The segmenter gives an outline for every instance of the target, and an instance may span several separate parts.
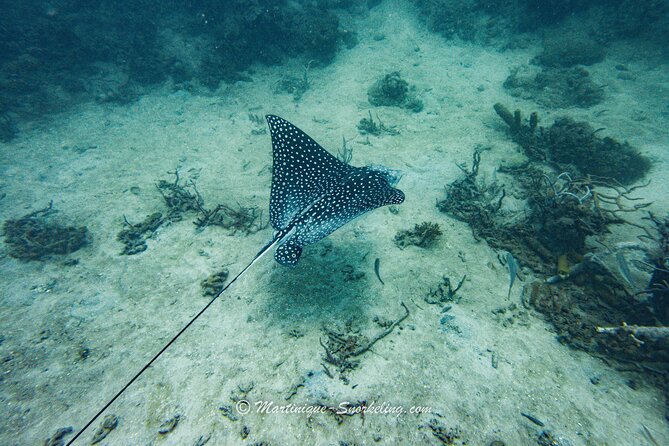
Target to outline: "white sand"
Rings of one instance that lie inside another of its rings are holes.
[[[197,234],[190,218],[161,228],[142,255],[120,256],[121,244],[115,240],[125,215],[133,223],[165,207],[154,183],[178,166],[184,178],[199,173],[197,185],[209,206],[221,202],[266,208],[269,194],[270,135],[254,136],[247,113],[273,113],[289,119],[334,153],[343,138],[355,137],[353,164],[380,163],[406,172],[400,184],[407,197],[397,216],[382,208],[348,225],[315,246],[307,247],[298,268],[287,269],[266,258],[237,284],[107,411],[119,417],[119,426],[100,445],[194,445],[200,436],[212,436],[208,444],[240,444],[243,425],[251,430],[244,444],[265,441],[274,444],[337,444],[340,440],[362,444],[435,444],[437,440],[426,425],[435,416],[446,427],[459,427],[468,445],[484,445],[497,438],[509,445],[533,445],[541,429],[519,415],[522,411],[540,418],[550,431],[576,445],[645,445],[642,422],[660,443],[669,438],[662,392],[642,382],[635,391],[625,384],[631,376],[608,368],[602,361],[558,343],[553,330],[537,312],[516,313],[515,323],[505,328],[492,310],[519,301],[521,282],[506,301],[508,274],[487,244],[475,242],[467,225],[437,211],[434,200],[443,197],[443,187],[461,174],[455,163],[469,162],[476,143],[493,147],[483,155],[481,174],[489,176],[501,160],[523,160],[491,107],[498,101],[529,111],[538,110],[545,124],[559,114],[507,96],[501,85],[511,67],[528,62],[539,49],[499,52],[470,44],[448,42],[426,31],[400,0],[377,7],[359,26],[361,41],[353,50],[342,50],[330,67],[310,70],[312,87],[297,104],[287,94],[273,94],[273,84],[282,74],[301,75],[301,64],[255,69],[254,82],[224,86],[211,97],[171,94],[168,86],[128,106],[88,105],[23,130],[18,140],[0,147],[2,220],[19,217],[54,200],[54,206],[76,223],[88,225],[93,243],[70,257],[81,259],[78,265],[64,268],[61,261],[22,263],[3,254],[0,259],[2,360],[0,444],[39,444],[62,426],[80,427],[207,302],[198,282],[225,265],[236,274],[272,234],[270,228],[247,237],[212,226]],[[591,109],[564,111],[633,144],[656,162],[643,195],[655,201],[653,211],[666,216],[667,123],[667,66],[649,66],[621,46],[591,73],[607,86],[607,102]],[[285,395],[312,370],[318,375],[289,400],[295,404],[373,401],[393,406],[429,406],[438,414],[354,416],[339,426],[332,415],[264,414],[250,413],[233,422],[218,409],[243,387],[254,384],[246,399],[286,404]],[[321,375],[323,327],[343,326],[350,319],[370,337],[379,330],[373,316],[394,319],[402,315],[401,301],[412,311],[404,324],[363,356],[361,366],[349,374],[351,385]],[[399,126],[400,136],[370,137],[371,146],[363,145],[355,124],[368,113],[366,90],[376,78],[395,69],[417,87],[426,109],[417,115],[397,108],[374,109],[386,123]],[[451,312],[461,333],[440,331],[440,309],[421,298],[446,275],[457,281],[466,273],[467,279]],[[444,234],[435,249],[398,249],[393,242],[394,233],[426,220],[441,223]],[[157,435],[160,424],[178,412],[182,417],[176,429],[166,436]],[[615,64],[628,63],[637,80],[616,79]],[[344,282],[345,264],[366,273],[362,281]],[[374,277],[373,261],[380,257],[384,287]],[[89,444],[98,421],[78,444]],[[91,350],[85,362],[77,359],[82,346]],[[287,335],[292,328],[305,334],[298,338]],[[78,154],[72,147],[97,146]],[[498,368],[491,367],[492,350],[498,358]],[[385,34],[385,40],[372,40],[373,33]]]

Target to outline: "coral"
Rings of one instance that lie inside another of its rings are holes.
[[[512,96],[535,100],[546,107],[561,108],[576,106],[586,108],[601,103],[604,99],[604,92],[603,87],[593,82],[587,70],[582,67],[578,66],[569,68],[562,68],[544,67],[539,73],[528,69],[514,69],[505,81],[503,85]]]
[[[415,87],[410,87],[408,83],[402,79],[399,72],[392,72],[377,80],[368,90],[368,99],[371,105],[376,106],[395,106],[408,109],[414,112],[420,112],[423,108],[423,102],[415,96]]]
[[[610,41],[622,38],[641,37],[659,49],[666,47],[666,36],[669,29],[668,5],[665,0],[618,0],[605,2],[600,0],[579,1],[575,0],[519,0],[511,1],[493,0],[489,1],[471,0],[411,0],[429,29],[449,39],[458,38],[483,44],[511,48],[519,44],[527,48],[537,34],[556,35],[555,40],[571,45],[570,38],[578,29],[588,30],[597,41]],[[578,39],[587,41],[591,38],[577,35]]]
[[[369,118],[365,118],[361,119],[357,125],[358,130],[362,135],[369,134],[376,136],[379,136],[383,134],[396,135],[400,134],[398,130],[396,130],[396,126],[386,126],[377,115],[376,122],[372,116],[371,111],[369,111]]]
[[[266,227],[267,222],[262,223],[262,211],[258,211],[256,207],[244,207],[239,205],[235,208],[222,204],[218,204],[214,209],[206,209],[201,204],[198,209],[200,215],[193,224],[200,230],[208,226],[220,226],[227,229],[230,229],[233,234],[239,231],[248,234],[254,233]]]
[[[438,304],[442,305],[451,302],[459,302],[461,298],[457,293],[466,279],[466,275],[465,274],[455,287],[448,276],[443,276],[442,281],[437,287],[436,289],[431,289],[423,299],[429,304]]]
[[[650,160],[642,155],[627,142],[621,143],[613,138],[607,137],[602,138],[597,135],[599,130],[594,130],[588,123],[576,121],[568,117],[558,118],[549,129],[538,125],[538,116],[534,113],[530,115],[529,123],[524,121],[519,110],[513,114],[500,103],[494,105],[495,111],[508,126],[513,140],[520,145],[531,160],[543,161],[548,160],[561,171],[567,171],[583,176],[589,175],[611,179],[622,184],[630,184],[644,177],[652,165]]]
[[[125,245],[121,254],[126,255],[133,255],[147,250],[146,240],[151,237],[164,221],[162,214],[159,211],[146,217],[143,222],[136,224],[130,224],[124,216],[124,229],[117,234],[117,240],[121,242]]]
[[[404,230],[397,233],[395,237],[395,243],[398,247],[403,248],[412,245],[424,248],[431,247],[442,234],[442,232],[438,224],[429,222],[424,222],[420,224],[416,224],[412,230]]]
[[[442,212],[448,213],[461,220],[471,224],[476,238],[480,236],[485,237],[495,228],[494,217],[501,206],[506,191],[494,183],[487,185],[481,180],[477,179],[482,149],[476,149],[473,155],[473,164],[471,170],[467,170],[464,165],[458,165],[465,175],[447,186],[446,198],[437,202],[437,208]]]
[[[409,110],[415,113],[418,113],[422,111],[424,107],[423,101],[415,96],[413,87],[407,98],[401,106],[401,107]]]
[[[587,254],[579,266],[579,274],[574,274],[569,280],[553,285],[537,281],[528,285],[527,302],[544,315],[556,328],[559,341],[599,355],[604,354],[609,358],[622,360],[626,364],[633,362],[641,365],[647,364],[650,370],[666,370],[669,362],[666,338],[660,341],[660,346],[655,342],[638,343],[624,330],[620,330],[614,335],[604,335],[606,330],[598,332],[597,327],[616,327],[625,322],[630,325],[649,327],[654,325],[655,318],[648,302],[641,301],[633,294],[628,292],[625,287],[599,259],[597,255]],[[645,370],[641,366],[637,370]]]
[[[292,95],[295,102],[298,102],[310,87],[310,82],[308,77],[308,73],[310,66],[313,61],[310,61],[303,69],[303,74],[301,78],[290,76],[285,76],[274,84],[274,93],[287,93]]]
[[[118,425],[118,417],[113,414],[109,414],[105,416],[105,417],[101,425],[95,433],[91,441],[91,444],[96,444],[100,442],[106,438]]]
[[[356,359],[371,349],[376,343],[390,334],[396,326],[403,322],[408,317],[410,313],[406,305],[401,303],[404,310],[404,314],[389,324],[380,332],[370,339],[360,333],[360,330],[354,328],[351,321],[347,322],[346,327],[342,330],[324,328],[327,336],[326,343],[319,339],[319,341],[325,352],[324,361],[332,365],[336,366],[342,380],[347,383],[346,373],[357,368],[360,364],[360,360]],[[326,373],[330,373],[326,368]]]
[[[405,99],[409,90],[408,83],[402,79],[399,72],[393,72],[388,74],[387,74],[372,85],[368,92],[368,98],[370,103],[375,106],[400,106]]]
[[[157,186],[168,208],[167,218],[171,221],[181,221],[185,212],[195,211],[198,215],[194,223],[199,231],[208,226],[220,226],[231,230],[233,234],[239,231],[249,234],[264,228],[267,223],[263,224],[261,211],[254,207],[244,207],[240,205],[236,207],[220,204],[211,209],[205,207],[205,203],[193,180],[181,184],[178,170],[171,172],[176,177],[172,183],[161,179]],[[250,115],[251,122],[257,122],[259,118],[254,115]]]
[[[656,241],[657,247],[649,253],[650,261],[652,268],[651,277],[648,286],[648,291],[650,294],[650,300],[655,316],[662,325],[669,325],[669,218],[661,219],[656,218],[653,214],[649,214],[649,219],[654,223],[657,235],[651,237]]]
[[[604,16],[602,26],[606,33],[612,36],[617,36],[625,38],[633,37],[637,37],[643,34],[657,32],[659,39],[657,40],[666,46],[667,16],[669,8],[665,0],[621,0]]]
[[[587,201],[593,199],[590,189],[575,182],[568,176],[564,183],[559,183],[561,176],[553,180],[543,173],[538,177],[539,171],[519,178],[525,190],[529,191],[528,196],[529,204],[532,210],[525,224],[529,224],[536,228],[534,236],[537,242],[558,259],[567,254],[583,254],[586,249],[586,237],[607,232],[607,225],[613,222],[615,218],[611,216],[603,215],[587,205]]]
[[[448,39],[457,37],[467,41],[488,42],[501,37],[516,29],[518,25],[518,18],[523,15],[515,2],[484,2],[468,0],[413,0],[417,7],[421,16],[431,31],[439,33]],[[490,15],[489,11],[494,9],[495,13]]]
[[[292,57],[303,57],[324,66],[334,58],[343,34],[339,29],[340,6],[316,6],[313,2],[277,0],[242,0],[183,2],[168,9],[157,1],[142,1],[129,6],[111,2],[84,2],[77,0],[35,7],[29,3],[11,3],[4,6],[0,27],[0,93],[8,108],[0,107],[0,115],[10,111],[14,120],[31,119],[89,100],[123,103],[135,100],[150,87],[171,77],[174,83],[198,89],[202,86],[214,89],[223,81],[249,79],[242,72],[256,63],[275,64]],[[355,30],[349,29],[344,37],[348,46],[355,42]]]
[[[173,431],[177,426],[181,418],[181,415],[177,413],[172,417],[164,421],[159,427],[158,433],[161,435],[165,435]]]
[[[474,167],[470,172],[462,168],[465,175],[447,186],[446,199],[437,202],[438,209],[470,224],[475,239],[485,239],[492,247],[512,253],[520,265],[528,266],[537,271],[548,273],[553,271],[558,258],[564,254],[573,262],[587,252],[586,241],[587,237],[606,233],[610,224],[636,224],[625,220],[624,214],[642,209],[650,204],[630,195],[644,185],[628,189],[616,183],[594,178],[572,177],[566,173],[553,176],[546,167],[541,168],[530,163],[512,168],[501,166],[497,172],[511,174],[522,189],[513,196],[525,200],[528,208],[520,215],[512,216],[500,211],[505,192],[501,187],[495,184],[487,185],[476,178],[481,155],[475,152]]]
[[[226,269],[221,270],[212,274],[206,279],[201,282],[201,286],[203,290],[203,295],[208,296],[214,296],[218,295],[225,285],[225,281],[226,282],[230,272]]]
[[[57,222],[51,221],[51,216],[57,212],[53,207],[52,201],[48,207],[28,214],[16,220],[6,220],[3,227],[5,239],[5,243],[9,245],[9,256],[25,261],[36,260],[44,260],[55,255],[64,255],[77,251],[88,243],[88,231],[86,227],[65,226]]]
[[[265,135],[267,132],[267,128],[264,117],[260,115],[252,113],[248,114],[249,119],[255,128],[251,130],[251,135]]]
[[[569,15],[574,15],[589,8],[590,3],[577,0],[523,0],[517,3],[516,12],[519,16],[520,28],[524,30],[532,30],[543,26],[552,25],[558,23]]]
[[[463,435],[460,429],[456,427],[454,428],[446,428],[440,421],[434,418],[429,421],[427,425],[440,444],[447,446],[456,444],[456,440],[460,440],[463,436]],[[459,444],[466,445],[468,441],[463,440],[457,443]]]
[[[74,432],[74,430],[71,426],[67,426],[69,427],[60,428],[50,437],[43,442],[43,446],[61,446],[65,445],[65,441],[64,437]]]
[[[342,146],[338,150],[336,158],[345,164],[350,164],[352,160],[353,154],[353,148],[348,144],[350,140],[348,140],[344,137],[342,137]]]
[[[651,166],[650,160],[643,156],[627,142],[621,143],[614,139],[609,137],[600,138],[595,130],[586,122],[578,122],[568,118],[559,118],[549,129],[546,140],[549,159],[561,165],[574,165],[582,175],[593,175],[601,177],[612,178],[623,184],[630,184],[642,178],[647,173]]]
[[[215,44],[210,53],[206,56],[203,73],[198,74],[210,88],[216,88],[221,80],[238,80],[240,71],[257,62],[272,64],[281,63],[285,58],[299,55],[322,65],[329,63],[336,53],[340,34],[338,16],[328,10],[293,2],[275,2],[268,0],[231,0],[223,4],[214,0],[206,0],[201,7],[207,9],[207,16],[199,22],[192,24],[192,32],[210,38]]]
[[[466,191],[459,198],[469,202],[461,206],[457,199],[438,203],[441,209],[466,220],[475,236],[485,238],[491,247],[513,253],[519,264],[549,278],[526,285],[522,297],[524,306],[530,305],[542,313],[556,328],[559,340],[586,351],[639,365],[638,370],[663,377],[669,364],[666,331],[657,327],[669,320],[669,307],[666,303],[668,266],[667,223],[650,216],[656,227],[657,235],[640,224],[624,220],[626,213],[638,211],[650,205],[634,193],[645,185],[626,188],[615,181],[588,176],[573,176],[567,173],[553,174],[551,169],[556,163],[546,163],[536,158],[524,164],[512,167],[501,166],[496,172],[512,176],[520,188],[514,192],[514,197],[524,200],[526,207],[514,215],[501,211],[499,206],[490,206],[491,199],[486,197],[486,188],[476,178],[480,159],[475,156],[474,167],[471,171],[462,168],[465,176],[448,186],[448,193],[458,193],[460,188]],[[651,269],[644,274],[650,278],[648,288],[640,292],[635,288],[623,256],[607,246],[604,251],[585,241],[589,236],[600,242],[612,224],[628,224],[643,230],[648,238],[660,247],[651,249],[650,262],[639,262]],[[537,118],[530,119],[530,124],[498,103],[495,109],[519,140],[535,137],[541,145],[549,132],[537,126]],[[442,303],[455,294],[450,282],[445,279],[443,284],[428,295],[429,303]],[[627,329],[623,322],[640,326]],[[634,334],[647,335],[641,342]],[[658,332],[661,336],[651,337]]]
[[[577,65],[591,65],[602,61],[605,56],[604,48],[599,44],[593,40],[578,34],[572,34],[568,36],[562,35],[558,38],[547,39],[544,43],[544,50],[535,58],[534,62],[547,67],[559,67],[568,68]]]
[[[168,209],[167,218],[171,221],[181,221],[183,213],[190,211],[196,211],[200,209],[203,204],[202,200],[198,193],[192,181],[183,185],[180,182],[179,172],[176,168],[171,174],[175,175],[175,182],[169,182],[165,180],[161,180],[157,183],[157,187],[163,197]],[[195,191],[190,192],[189,187]]]

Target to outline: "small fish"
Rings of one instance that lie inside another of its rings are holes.
[[[644,424],[641,424],[642,427],[644,431],[644,433],[647,438],[653,445],[658,446],[659,446],[659,444],[650,431]]]
[[[545,425],[542,421],[535,417],[531,415],[524,413],[520,412],[522,413],[520,414],[529,420],[533,423],[541,427],[544,427]]]
[[[616,260],[617,260],[620,273],[630,286],[635,287],[632,279],[632,275],[627,262],[622,252],[616,252]]]
[[[377,258],[375,260],[374,268],[377,279],[382,283],[380,284],[385,285],[383,281],[380,276],[379,270],[380,266],[380,260],[381,259]]]
[[[518,264],[516,260],[510,252],[507,252],[506,256],[507,266],[509,270],[509,281],[510,281],[507,298],[508,299],[510,298],[510,294],[516,278],[518,274]]]

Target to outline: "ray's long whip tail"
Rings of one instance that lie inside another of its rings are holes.
[[[128,389],[149,367],[192,325],[196,322],[199,317],[203,315],[220,296],[224,292],[229,288],[257,261],[274,246],[281,241],[283,233],[277,232],[274,236],[256,255],[248,265],[244,268],[213,297],[184,327],[163,346],[161,350],[151,358],[113,397],[88,421],[84,427],[80,429],[72,439],[68,441],[67,446],[72,445],[99,417],[103,413],[114,403],[116,399]]]

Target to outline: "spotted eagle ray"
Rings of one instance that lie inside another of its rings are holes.
[[[338,160],[300,129],[280,117],[270,115],[266,117],[270,129],[273,152],[273,170],[270,200],[270,222],[275,231],[273,239],[258,253],[257,258],[272,246],[276,245],[275,260],[282,265],[297,265],[304,245],[312,244],[327,236],[346,223],[366,212],[385,205],[399,204],[404,201],[404,193],[394,187],[400,179],[399,172],[380,166],[354,167]]]
[[[304,246],[315,243],[353,219],[369,211],[385,205],[401,204],[405,197],[402,191],[394,187],[400,179],[400,172],[378,165],[354,167],[339,160],[328,152],[304,132],[289,122],[277,116],[267,114],[266,118],[270,129],[273,155],[273,168],[269,208],[270,222],[274,230],[273,236],[246,266],[224,287],[93,417],[67,444],[69,446],[206,311],[217,299],[224,292],[270,249],[276,247],[274,259],[282,265],[295,266],[298,262]]]

